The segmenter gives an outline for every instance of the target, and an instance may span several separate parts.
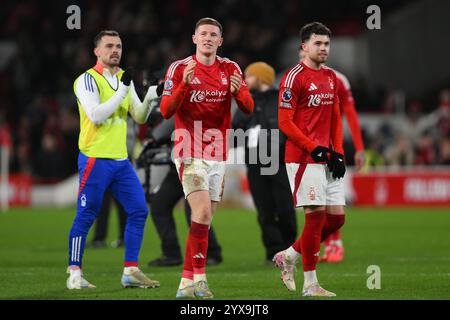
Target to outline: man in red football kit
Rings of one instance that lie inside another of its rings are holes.
[[[196,54],[172,63],[166,74],[165,87],[160,107],[162,116],[167,119],[175,115],[175,139],[174,154],[175,162],[184,193],[192,209],[191,225],[188,236],[182,278],[177,293],[176,298],[213,298],[213,294],[209,288],[205,273],[206,255],[208,244],[208,230],[212,219],[212,215],[221,199],[223,189],[227,143],[226,130],[231,128],[231,97],[235,99],[239,108],[246,113],[252,113],[254,104],[248,89],[242,78],[242,73],[238,65],[234,62],[216,55],[218,47],[222,45],[222,26],[216,19],[204,18],[197,21],[193,42],[196,46]]]
[[[354,159],[356,170],[360,170],[365,165],[364,145],[360,128],[354,100],[349,81],[345,75],[332,68],[328,67],[334,71],[336,75],[337,82],[339,103],[341,116],[345,116],[349,127],[351,136],[355,147],[355,151]],[[327,239],[324,242],[325,247],[324,254],[319,258],[319,262],[329,262],[334,263],[341,262],[344,257],[344,248],[339,229],[337,231],[329,235]],[[305,57],[305,53],[300,46],[300,58],[302,61]]]
[[[303,206],[305,211],[305,224],[301,235],[292,246],[274,255],[274,262],[281,270],[281,277],[288,290],[292,291],[296,290],[294,275],[296,261],[301,253],[304,273],[303,296],[321,296],[330,297],[336,295],[320,287],[316,273],[316,267],[320,250],[320,243],[344,224],[345,218],[343,207],[345,200],[342,177],[346,174],[343,153],[343,132],[339,104],[336,74],[330,69],[321,66],[326,62],[329,52],[331,31],[321,23],[315,22],[306,25],[300,30],[301,44],[306,58],[285,73],[280,83],[279,104],[279,127],[288,138],[286,144],[285,161],[295,206]]]
[[[360,128],[354,100],[349,81],[345,75],[331,68],[335,72],[337,80],[339,102],[341,115],[345,116],[355,148],[354,163],[355,161],[356,170],[360,170],[365,164],[364,145]],[[342,261],[344,257],[344,246],[341,237],[340,230],[338,230],[328,236],[328,237],[324,242],[325,247],[324,254],[319,259],[319,261],[324,262],[336,263]]]

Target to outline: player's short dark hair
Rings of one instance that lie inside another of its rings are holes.
[[[102,37],[107,36],[113,36],[120,37],[119,33],[117,31],[113,30],[102,30],[96,35],[94,39],[94,43],[95,47],[97,47],[102,38]]]
[[[223,31],[222,25],[215,19],[208,17],[206,17],[201,19],[196,23],[195,29],[196,31],[198,27],[202,25],[213,25],[218,27],[220,31],[221,35]]]
[[[302,27],[299,33],[300,34],[301,42],[302,44],[310,39],[312,34],[322,35],[326,35],[330,37],[331,37],[331,30],[323,24],[319,22],[314,22],[306,24]]]

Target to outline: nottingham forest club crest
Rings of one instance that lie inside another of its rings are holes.
[[[221,72],[221,81],[222,85],[228,85],[228,81],[226,76],[224,72]]]
[[[331,90],[334,90],[334,82],[332,78],[330,77],[328,77],[328,79],[330,86]]]

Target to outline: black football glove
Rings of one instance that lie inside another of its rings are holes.
[[[331,153],[331,151],[329,148],[322,146],[318,146],[311,152],[311,156],[315,162],[319,163],[320,162],[326,162],[328,165],[329,160],[328,157],[328,153]]]
[[[133,68],[129,68],[125,70],[125,71],[122,75],[122,76],[121,80],[124,85],[129,86],[131,82],[133,79],[134,74],[134,70]]]
[[[329,169],[332,173],[332,177],[335,179],[343,178],[345,174],[346,170],[345,166],[344,155],[336,152],[332,151],[328,167]]]
[[[165,82],[163,81],[162,83],[158,84],[157,89],[156,87],[156,92],[159,98],[162,94],[164,89]]]

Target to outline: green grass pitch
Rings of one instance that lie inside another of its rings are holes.
[[[346,252],[345,261],[339,264],[318,264],[318,277],[323,287],[338,294],[335,299],[450,299],[450,210],[446,208],[384,209],[348,208],[346,223],[342,231]],[[69,291],[65,288],[68,238],[68,233],[75,214],[75,209],[42,208],[38,209],[13,209],[6,213],[0,213],[0,299],[174,299],[181,272],[181,267],[149,268],[146,263],[160,255],[160,243],[151,219],[147,221],[143,246],[140,257],[141,267],[145,273],[161,282],[161,287],[156,289],[123,289],[120,284],[123,250],[111,248],[99,249],[86,248],[83,269],[87,279],[96,285],[98,289]],[[299,292],[289,293],[280,281],[278,269],[264,264],[264,254],[255,212],[250,210],[219,209],[214,218],[214,226],[223,249],[224,263],[218,266],[207,267],[208,280],[217,299],[225,300],[240,299],[260,300],[265,299],[278,299],[289,300],[302,299]],[[381,268],[381,289],[369,290],[366,285],[369,275],[366,270],[372,264]],[[187,230],[182,211],[177,211],[175,215],[181,244],[184,248]],[[117,215],[112,211],[109,228],[108,242],[117,239]],[[303,277],[300,264],[296,276],[297,287],[301,288]],[[299,232],[304,220],[303,213],[298,211]]]

